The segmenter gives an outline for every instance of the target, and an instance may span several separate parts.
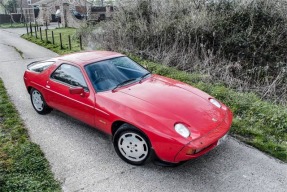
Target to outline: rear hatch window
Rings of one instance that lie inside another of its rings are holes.
[[[43,72],[45,70],[49,67],[54,63],[56,62],[54,61],[37,61],[35,62],[34,62],[28,65],[27,68],[28,70],[33,71],[39,73]]]

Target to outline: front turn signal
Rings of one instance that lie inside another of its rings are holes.
[[[186,153],[188,155],[193,155],[194,154],[196,150],[195,149],[191,149],[191,148],[187,150]]]

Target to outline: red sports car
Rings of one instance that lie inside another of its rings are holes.
[[[38,114],[46,114],[56,109],[65,113],[113,136],[113,144],[116,152],[123,160],[131,164],[141,165],[153,155],[163,162],[178,163],[201,156],[214,148],[226,137],[232,122],[232,114],[229,108],[211,96],[193,87],[178,81],[151,73],[146,69],[126,56],[116,52],[100,51],[91,51],[72,54],[43,61],[34,62],[28,65],[24,75],[24,81],[31,98],[32,105]]]

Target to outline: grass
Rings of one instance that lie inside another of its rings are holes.
[[[0,28],[21,28],[25,27],[25,24],[23,23],[2,23],[4,24],[0,24]]]
[[[60,184],[56,181],[55,181],[48,162],[41,151],[39,146],[31,142],[23,123],[17,111],[9,99],[3,84],[0,78],[0,192],[11,191],[25,191],[29,192],[34,191],[40,192],[41,191],[49,191],[54,192],[61,191]]]
[[[80,46],[80,42],[78,37],[76,34],[76,29],[72,28],[59,28],[51,30],[47,30],[47,39],[46,41],[46,36],[44,28],[43,27],[42,34],[42,39],[41,41],[40,30],[37,33],[37,39],[35,33],[35,31],[32,36],[30,34],[26,34],[22,36],[25,39],[33,42],[37,44],[45,47],[51,50],[60,54],[62,54],[80,51],[81,50]],[[69,36],[70,34],[71,41],[71,45],[72,49],[70,51],[69,46],[68,36]],[[61,49],[60,42],[60,32],[62,35],[62,43],[63,47]],[[52,30],[54,34],[54,43],[53,45],[52,34]]]
[[[275,104],[261,100],[255,93],[247,93],[237,92],[224,86],[224,85],[217,83],[209,84],[211,83],[206,83],[205,78],[210,78],[207,76],[199,75],[199,74],[180,71],[174,68],[165,66],[161,64],[145,60],[135,56],[129,55],[131,57],[136,61],[144,66],[146,66],[154,73],[179,80],[198,88],[208,93],[221,101],[231,108],[234,114],[233,124],[231,130],[231,135],[246,143],[255,147],[262,151],[287,163],[287,111],[286,106]],[[56,47],[52,50],[60,54],[72,52],[68,50],[65,52]],[[34,38],[30,38],[28,39],[38,44],[39,41]],[[41,43],[39,45],[46,46]]]

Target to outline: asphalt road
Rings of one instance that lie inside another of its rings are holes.
[[[96,191],[163,191],[167,192],[172,191],[218,191],[235,192],[256,191],[260,192],[271,191],[282,192],[287,190],[287,165],[276,160],[230,137],[225,143],[201,158],[187,162],[181,166],[173,168],[161,167],[151,163],[139,167],[126,164],[116,154],[112,146],[110,137],[92,128],[57,111],[45,116],[38,115],[32,107],[29,96],[24,86],[22,78],[26,65],[33,61],[52,57],[57,55],[50,51],[20,38],[19,34],[24,33],[26,29],[0,29],[0,77],[3,81],[12,100],[25,123],[32,141],[40,145],[47,158],[56,177],[62,184],[63,191],[85,191],[89,192]],[[16,51],[15,47],[23,52],[22,56]]]

